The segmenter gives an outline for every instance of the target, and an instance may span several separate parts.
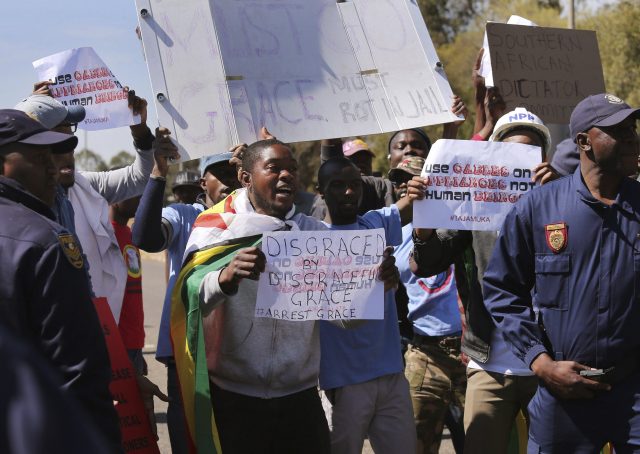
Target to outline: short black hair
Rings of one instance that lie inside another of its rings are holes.
[[[286,144],[276,139],[268,139],[255,142],[249,145],[243,153],[242,158],[242,170],[247,170],[245,171],[251,172],[255,164],[260,158],[263,151],[275,145],[280,145],[285,147],[291,150],[291,148]]]
[[[428,154],[432,146],[431,140],[428,136],[422,129],[418,128],[410,128],[408,129],[399,130],[393,133],[388,142],[388,153],[391,154],[391,145],[395,137],[399,134],[403,132],[407,132],[411,131],[416,133],[422,138],[426,145],[426,150]]]
[[[348,159],[344,157],[333,157],[324,162],[319,168],[317,177],[318,179],[318,188],[323,192],[326,185],[329,181],[331,177],[335,175],[337,169],[342,169],[346,167],[351,167],[355,170],[360,174],[360,170],[352,161]]]

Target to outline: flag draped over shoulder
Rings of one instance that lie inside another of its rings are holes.
[[[210,399],[210,393],[202,314],[200,310],[200,286],[207,273],[218,271],[227,266],[239,249],[259,245],[263,232],[285,228],[285,221],[255,213],[244,190],[238,190],[213,207],[200,214],[194,224],[185,252],[183,266],[175,285],[172,296],[170,332],[192,452],[221,454],[221,450]]]

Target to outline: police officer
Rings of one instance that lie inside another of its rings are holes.
[[[519,201],[506,219],[484,277],[484,297],[485,305],[513,351],[540,378],[540,385],[529,406],[530,418],[529,453],[597,453],[606,442],[612,442],[617,453],[640,452],[640,222],[640,183],[629,178],[636,170],[639,148],[636,121],[640,116],[640,109],[633,109],[617,97],[607,94],[589,96],[575,107],[570,120],[571,135],[580,151],[580,165],[573,174],[533,190]],[[531,305],[540,308],[537,320]]]
[[[50,208],[54,201],[57,170],[52,159],[52,154],[76,146],[77,137],[49,131],[21,111],[7,109],[0,111],[0,229],[0,320],[13,334],[33,345],[59,374],[63,389],[76,398],[90,416],[95,427],[109,443],[108,452],[121,452],[121,442],[117,416],[108,387],[111,377],[109,360],[103,335],[90,295],[89,285],[83,266],[83,259],[76,238],[57,223]]]

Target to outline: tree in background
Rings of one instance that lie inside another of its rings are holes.
[[[577,20],[579,28],[597,31],[598,40],[607,91],[623,99],[632,106],[640,106],[640,26],[640,3],[636,0],[624,0],[615,4],[607,5],[588,15],[578,15]]]
[[[84,149],[80,151],[75,153],[75,165],[78,170],[85,171],[104,171],[109,169],[107,165],[100,155],[88,149]]]
[[[113,156],[109,162],[109,168],[113,169],[114,168],[120,168],[125,167],[133,163],[135,159],[134,155],[128,152],[123,150]]]
[[[469,117],[459,131],[459,139],[471,138],[474,120],[474,95],[471,80],[471,72],[478,51],[482,45],[486,21],[505,22],[513,14],[524,17],[543,27],[567,28],[567,18],[562,15],[561,1],[555,0],[417,0],[439,56],[454,92],[463,98],[469,109]],[[577,1],[576,8],[577,27],[581,29],[596,30],[607,90],[626,100],[633,106],[640,105],[640,30],[640,0],[620,0],[612,4],[603,6],[593,10],[588,10],[584,1]],[[313,190],[319,163],[319,146],[307,142],[295,145],[299,164],[300,180],[309,190]],[[375,153],[374,170],[379,171],[385,176],[388,170],[387,150],[389,133],[361,137]],[[441,137],[442,125],[424,128],[433,142]]]

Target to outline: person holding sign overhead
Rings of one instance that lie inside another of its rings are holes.
[[[506,218],[484,276],[484,300],[487,310],[513,355],[541,381],[530,405],[529,452],[597,453],[607,441],[612,443],[617,453],[640,452],[640,330],[639,285],[640,183],[628,177],[636,172],[640,143],[636,128],[640,112],[613,95],[604,93],[587,97],[576,106],[571,116],[570,132],[580,151],[580,164],[573,174],[536,189],[519,200]]]

